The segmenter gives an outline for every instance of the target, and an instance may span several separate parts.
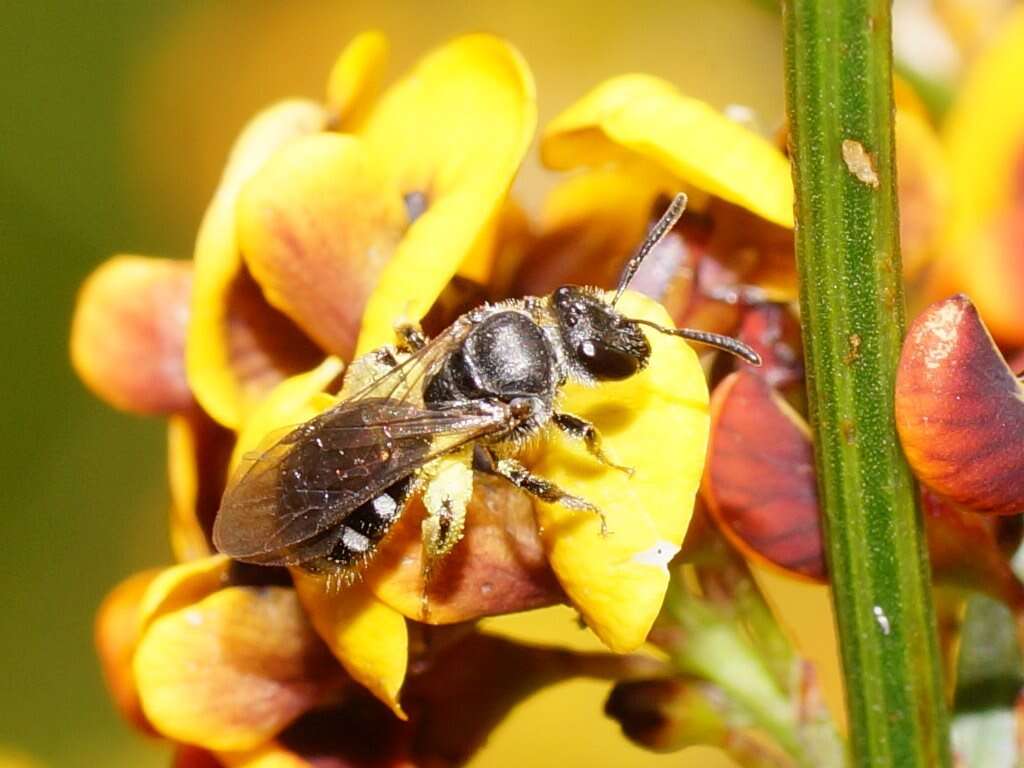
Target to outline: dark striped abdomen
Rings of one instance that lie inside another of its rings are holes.
[[[403,511],[411,490],[413,477],[409,476],[393,484],[372,500],[361,505],[352,511],[329,535],[338,541],[326,556],[303,563],[303,568],[313,573],[328,574],[340,572],[344,576],[355,573],[362,564],[372,555],[380,541],[384,538]]]

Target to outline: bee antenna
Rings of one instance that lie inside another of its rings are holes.
[[[734,338],[720,334],[692,329],[675,329],[665,328],[649,321],[633,318],[633,322],[651,327],[664,334],[676,336],[716,348],[734,355],[755,366],[759,366],[763,363],[760,355],[748,345]]]
[[[640,247],[627,263],[624,269],[611,305],[615,305],[632,280],[644,259],[663,239],[681,217],[687,204],[687,195],[679,192],[674,198],[662,216],[652,228]]]

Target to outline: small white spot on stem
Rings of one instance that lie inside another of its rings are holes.
[[[889,620],[881,606],[877,605],[873,607],[873,614],[882,631],[885,636],[890,635],[891,627]]]

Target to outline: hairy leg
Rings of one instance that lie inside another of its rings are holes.
[[[632,476],[634,472],[633,468],[620,465],[610,460],[602,448],[602,439],[600,433],[593,424],[575,415],[564,413],[554,413],[552,420],[559,429],[568,435],[582,441],[590,454],[606,465]]]

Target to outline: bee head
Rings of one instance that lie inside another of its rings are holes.
[[[597,381],[616,381],[631,377],[647,365],[651,352],[650,344],[638,324],[621,314],[599,295],[577,286],[562,286],[551,295],[552,308],[558,320],[563,345],[573,362]]]

